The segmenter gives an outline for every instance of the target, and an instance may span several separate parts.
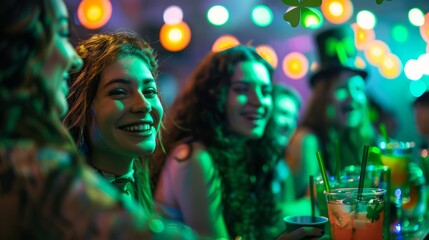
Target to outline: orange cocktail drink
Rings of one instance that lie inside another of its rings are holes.
[[[391,143],[384,143],[379,146],[382,152],[381,159],[382,164],[388,167],[391,171],[391,185],[390,189],[392,201],[394,201],[394,194],[397,189],[401,189],[402,199],[405,204],[410,200],[410,186],[409,166],[412,161],[414,144],[413,142],[393,142]]]
[[[383,240],[384,205],[384,195],[386,191],[384,189],[368,188],[364,188],[362,194],[358,197],[358,188],[343,188],[341,189],[332,189],[330,193],[325,193],[328,206],[328,213],[330,222],[332,239],[337,240],[356,240],[360,239]]]

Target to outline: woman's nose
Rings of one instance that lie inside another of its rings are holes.
[[[252,91],[251,92],[251,93],[249,97],[249,103],[251,103],[253,105],[258,106],[262,105],[263,100],[264,96],[263,95],[260,91],[256,90]]]
[[[72,65],[69,71],[69,72],[74,73],[79,71],[83,66],[83,61],[79,55],[75,52],[74,56],[72,60]]]
[[[144,113],[151,112],[152,108],[151,104],[150,103],[145,97],[142,93],[137,93],[133,99],[133,103],[131,107],[131,111],[135,113]]]

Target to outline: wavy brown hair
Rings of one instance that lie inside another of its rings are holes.
[[[0,13],[0,64],[0,127],[0,139],[31,139],[40,145],[55,144],[74,150],[74,146],[62,124],[54,106],[54,98],[48,89],[47,83],[51,79],[44,79],[41,74],[43,61],[47,56],[48,47],[53,42],[53,20],[54,16],[53,7],[53,0],[28,0],[16,1],[6,0],[1,2]]]
[[[241,45],[219,52],[209,53],[202,61],[182,88],[174,103],[170,108],[165,122],[164,141],[166,152],[162,152],[159,148],[154,156],[155,160],[164,159],[179,143],[188,143],[189,147],[193,141],[200,141],[206,146],[214,162],[218,175],[222,181],[222,199],[224,217],[230,237],[241,236],[245,239],[266,239],[270,234],[270,229],[279,219],[271,187],[274,166],[276,161],[273,156],[270,141],[265,138],[248,142],[246,146],[238,145],[237,136],[233,137],[228,125],[226,111],[226,97],[232,76],[238,63],[246,61],[256,61],[262,63],[268,70],[272,80],[273,68],[251,47]],[[159,172],[159,166],[155,171]]]
[[[90,109],[93,102],[102,73],[106,68],[115,62],[121,57],[130,55],[135,56],[143,60],[153,75],[154,79],[158,79],[158,65],[156,59],[155,53],[148,43],[134,33],[118,32],[120,33],[100,34],[94,35],[88,39],[81,42],[76,46],[76,50],[83,60],[84,64],[82,69],[77,73],[71,75],[71,89],[67,98],[70,108],[69,112],[64,119],[64,123],[68,127],[73,139],[77,142],[79,149],[87,155],[88,161],[91,150],[89,146],[85,141],[89,139],[89,128],[92,117]],[[152,195],[150,188],[149,174],[147,156],[141,156],[141,161],[134,161],[134,170],[136,171],[137,199],[148,212],[153,212]]]

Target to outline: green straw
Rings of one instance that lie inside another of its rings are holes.
[[[314,193],[314,177],[315,176],[311,175],[309,177],[310,192],[311,208],[311,221],[314,222],[316,221],[315,216],[315,210]]]
[[[368,145],[365,145],[363,151],[362,159],[360,176],[358,188],[358,195],[357,197],[359,202],[361,200],[362,196],[363,189],[366,172],[366,168],[368,159],[369,147]]]
[[[386,125],[383,123],[381,123],[379,127],[380,131],[380,132],[385,140],[386,142],[386,144],[390,142],[390,139],[388,135]]]
[[[330,192],[330,188],[328,178],[326,172],[324,163],[323,158],[320,151],[317,151],[316,154],[320,169],[323,181],[324,181],[325,190],[326,192]]]
[[[340,181],[340,173],[341,169],[340,160],[340,144],[338,140],[336,140],[335,143],[335,161],[336,165],[335,172],[335,176],[338,182]]]

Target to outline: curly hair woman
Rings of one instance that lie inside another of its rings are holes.
[[[275,200],[275,196],[272,190],[274,171],[277,161],[271,141],[264,136],[266,126],[271,116],[272,106],[272,67],[256,52],[254,48],[240,45],[220,52],[209,53],[194,72],[171,107],[164,137],[167,156],[155,190],[155,198],[161,211],[170,218],[184,222],[201,234],[220,238],[269,239],[279,234],[278,224],[281,224],[280,211]],[[164,154],[159,150],[154,157],[159,158]]]

